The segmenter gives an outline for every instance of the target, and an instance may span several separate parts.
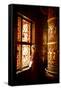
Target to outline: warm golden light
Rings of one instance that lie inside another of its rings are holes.
[[[21,46],[17,44],[17,69],[20,69],[21,65]]]
[[[22,41],[25,42],[30,42],[30,23],[25,20],[23,20],[23,24],[22,31]]]
[[[50,45],[55,44],[56,44],[56,42],[49,42],[46,44],[52,44]]]
[[[55,65],[57,65],[56,61],[57,63],[56,58],[57,53],[56,55],[57,51],[57,33],[56,32],[57,30],[55,25],[56,21],[55,23],[55,18],[54,18],[48,22],[48,44],[47,42],[48,50],[48,71],[52,73],[57,72],[57,68],[56,70],[57,66]]]
[[[30,61],[30,46],[28,45],[22,45],[22,67],[25,67],[29,65]]]
[[[18,17],[18,22],[17,27],[18,25],[17,32],[17,41],[19,41],[20,43],[21,39],[20,36],[21,38],[21,19],[22,18]]]
[[[17,71],[19,69],[21,70],[21,68],[26,67],[26,66],[29,66],[29,63],[30,63],[30,45],[26,45],[26,44],[24,45],[25,44],[21,45],[20,43],[21,43],[21,40],[22,42],[30,42],[30,23],[27,21],[26,20],[22,19],[22,26],[21,26],[21,17],[19,17],[17,18],[17,42],[20,42],[19,44],[17,44],[17,57],[16,58],[17,58],[17,66],[16,67],[17,67]],[[22,31],[21,31],[21,27],[22,27]],[[22,35],[21,35],[21,32],[22,32]],[[21,37],[21,36],[23,36]],[[22,48],[22,49],[21,49]]]
[[[32,62],[32,58],[33,58],[33,52],[34,51],[32,47],[32,50],[31,50],[31,44],[35,42],[35,39],[34,36],[35,36],[35,33],[34,33],[36,31],[34,30],[35,28],[34,28],[34,23],[32,27],[33,27],[32,32],[31,32],[31,23],[29,21],[20,17],[17,18],[17,56],[16,56],[17,62],[16,63],[18,64],[16,66],[17,71],[21,71],[22,72],[23,70],[27,70],[25,68],[28,68],[29,67],[30,68],[32,65],[33,62]],[[30,36],[32,36],[32,42],[31,42],[31,37]],[[34,34],[33,33],[34,33]],[[33,41],[34,41],[34,42]],[[32,53],[32,54],[31,53]],[[31,54],[31,55],[30,55]]]

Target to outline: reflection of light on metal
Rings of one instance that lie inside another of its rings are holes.
[[[48,55],[48,59],[49,61],[47,62],[52,62],[52,60],[55,60],[56,54],[56,52],[50,52],[49,50]]]
[[[56,17],[51,17],[53,18],[50,18],[47,20],[48,22],[49,23],[56,19]]]
[[[33,62],[31,61],[30,60],[29,67],[31,67]]]
[[[47,56],[48,60],[48,66],[46,70],[47,71],[49,75],[54,76],[57,72],[57,62],[56,58],[57,46],[57,29],[55,24],[56,22],[55,23],[55,18],[51,18],[48,22],[48,44],[47,42],[48,50]]]
[[[56,44],[56,42],[49,42],[46,44]]]

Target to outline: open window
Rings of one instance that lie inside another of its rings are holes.
[[[29,67],[30,62],[31,50],[32,45],[36,44],[35,43],[35,26],[34,22],[29,19],[28,18],[21,15],[18,15],[17,20],[17,50],[16,63],[16,68],[17,72],[20,71],[21,72],[31,67]]]

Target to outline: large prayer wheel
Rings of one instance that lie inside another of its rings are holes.
[[[59,61],[59,59],[58,54],[59,56],[58,52],[59,54],[58,47],[59,43],[58,45],[59,42],[58,35],[59,30],[58,32],[59,28],[58,27],[58,23],[57,12],[56,14],[57,11],[51,8],[49,8],[48,11],[48,22],[47,20],[48,24],[48,30],[47,34],[48,32],[47,36],[48,34],[47,47],[47,68],[45,69],[48,76],[52,77],[53,78],[57,78],[58,76],[58,69],[59,65],[58,67]]]

